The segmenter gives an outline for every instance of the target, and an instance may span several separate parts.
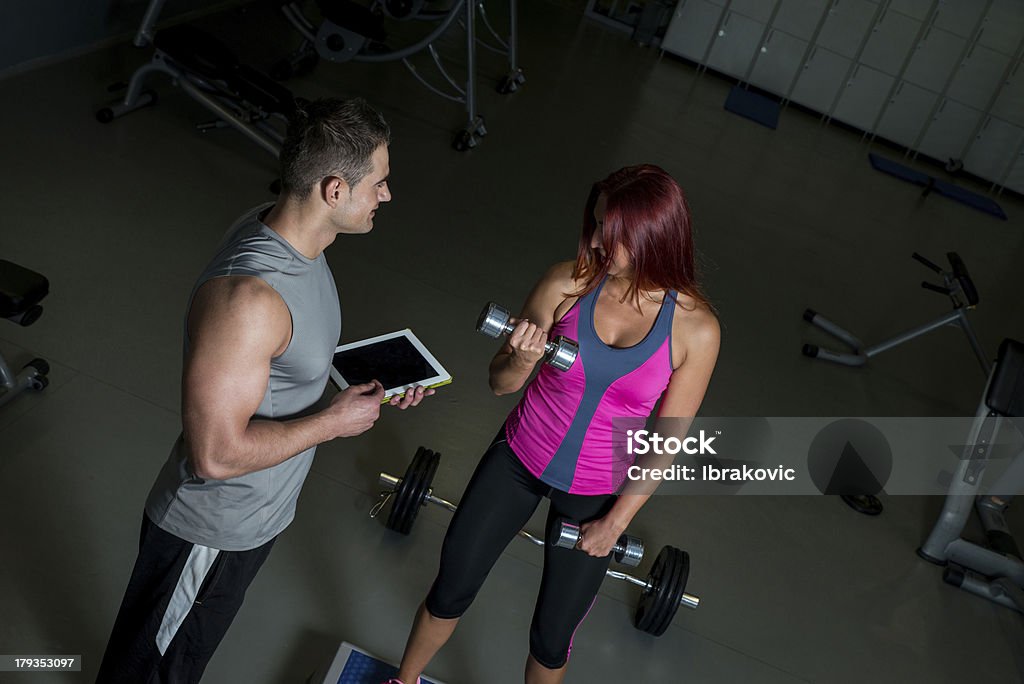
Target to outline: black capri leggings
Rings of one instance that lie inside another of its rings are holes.
[[[442,547],[439,573],[426,599],[426,608],[435,618],[458,618],[468,609],[497,559],[514,536],[527,522],[544,496],[550,499],[546,534],[559,516],[582,522],[604,517],[617,499],[613,494],[593,496],[571,494],[553,489],[536,478],[521,463],[508,444],[503,428],[479,463],[450,524]],[[542,581],[530,629],[530,653],[543,666],[554,669],[564,666],[568,659],[574,633],[593,603],[611,557],[596,558],[580,551],[545,545]]]

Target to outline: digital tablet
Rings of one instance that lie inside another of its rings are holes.
[[[338,346],[335,352],[330,372],[331,378],[340,389],[369,382],[374,379],[381,382],[385,390],[385,401],[396,395],[401,395],[417,384],[429,389],[451,383],[452,377],[413,333],[409,328],[367,339]]]

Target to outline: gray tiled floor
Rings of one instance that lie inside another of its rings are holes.
[[[528,2],[522,9],[525,88],[509,98],[483,87],[479,101],[491,133],[478,150],[462,155],[448,149],[449,131],[460,119],[456,108],[426,95],[398,65],[326,65],[291,86],[303,96],[361,93],[383,109],[395,131],[392,158],[394,202],[380,212],[371,236],[340,239],[329,251],[344,305],[346,341],[410,325],[449,367],[457,381],[415,412],[386,414],[370,434],[322,446],[292,527],[283,535],[208,671],[207,682],[300,682],[325,663],[343,638],[392,660],[400,655],[411,614],[431,581],[448,512],[425,508],[413,537],[398,539],[365,514],[375,499],[377,471],[401,472],[420,443],[445,454],[434,487],[457,501],[481,450],[516,399],[490,397],[484,374],[492,346],[470,330],[486,298],[517,305],[547,264],[573,256],[579,216],[590,182],[627,163],[660,163],[680,180],[691,200],[708,291],[721,312],[724,348],[702,411],[707,415],[971,415],[984,382],[961,334],[945,329],[879,358],[861,372],[808,361],[798,354],[802,341],[827,341],[800,321],[803,308],[813,305],[873,341],[939,314],[948,304],[917,286],[927,273],[908,258],[916,250],[937,259],[955,249],[971,268],[983,301],[971,317],[988,354],[1003,336],[1024,337],[1020,265],[1024,260],[1023,202],[1000,198],[1012,221],[1002,222],[871,171],[862,138],[790,108],[774,132],[723,111],[728,83],[631,44],[625,36],[581,20],[562,3]],[[180,92],[159,81],[160,104],[103,127],[90,117],[110,82],[124,78],[143,56],[125,48],[103,51],[0,82],[3,151],[4,227],[0,232],[0,255],[44,272],[53,283],[44,318],[32,328],[0,328],[0,350],[17,365],[41,355],[54,367],[51,386],[0,411],[0,653],[82,653],[86,671],[79,675],[0,675],[3,681],[91,681],[133,561],[142,500],[178,429],[181,315],[189,288],[227,224],[245,208],[270,199],[273,159],[228,130],[198,135],[190,124],[210,118]],[[698,612],[683,611],[660,640],[630,628],[634,588],[610,581],[577,638],[570,682],[939,682],[1022,679],[1024,668],[1020,616],[943,585],[940,572],[913,554],[941,506],[937,498],[889,497],[883,517],[861,518],[833,498],[654,498],[636,519],[633,530],[655,547],[672,542],[693,554],[690,590],[705,599]],[[429,669],[452,684],[519,680],[540,556],[531,545],[514,540],[455,637]],[[262,22],[285,36],[283,22],[257,10],[206,19],[239,42]],[[245,45],[263,67],[285,48],[281,45]],[[481,56],[485,76],[502,73],[498,60]]]

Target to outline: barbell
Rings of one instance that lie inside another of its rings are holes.
[[[641,596],[634,614],[633,624],[638,629],[654,636],[661,636],[671,623],[680,605],[696,610],[701,599],[685,591],[689,573],[689,553],[672,546],[664,546],[658,554],[646,579],[642,579],[608,568],[605,575],[641,587]],[[379,474],[379,483],[384,488],[378,501],[369,512],[374,519],[391,499],[392,507],[385,523],[387,528],[404,535],[409,534],[420,508],[430,503],[455,512],[457,505],[434,494],[431,485],[440,461],[440,454],[421,446],[417,450],[412,461],[401,478],[383,472]],[[516,534],[539,546],[545,546],[545,541],[523,529]],[[636,538],[634,545],[639,544],[642,553],[642,542]]]

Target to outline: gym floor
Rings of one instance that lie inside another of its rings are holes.
[[[342,298],[345,342],[410,326],[456,378],[416,411],[386,411],[371,433],[321,446],[293,523],[279,541],[207,671],[206,682],[305,682],[345,639],[392,662],[400,657],[413,612],[433,578],[449,512],[426,507],[410,537],[400,537],[366,514],[378,498],[377,472],[402,473],[419,444],[443,453],[434,491],[457,502],[479,456],[518,397],[493,397],[486,386],[486,367],[496,345],[473,332],[476,314],[488,298],[517,307],[548,264],[574,256],[580,215],[591,182],[626,164],[654,162],[672,172],[689,194],[707,291],[720,312],[724,344],[702,411],[706,416],[971,416],[985,382],[961,332],[947,328],[886,353],[859,371],[802,358],[801,343],[830,341],[800,319],[812,306],[873,342],[946,312],[949,301],[917,286],[929,273],[909,258],[914,250],[943,263],[947,250],[963,256],[982,296],[972,322],[989,356],[1003,337],[1024,338],[1020,303],[1024,202],[1006,194],[998,199],[1012,220],[1004,222],[871,170],[866,153],[900,154],[790,107],[774,132],[722,109],[731,83],[633,43],[623,34],[581,18],[580,2],[521,2],[521,59],[528,81],[519,93],[502,97],[490,86],[506,69],[499,57],[480,52],[480,105],[491,133],[477,150],[458,154],[448,146],[462,111],[424,91],[400,65],[326,64],[288,85],[304,97],[359,94],[381,108],[393,128],[391,203],[381,208],[371,235],[340,238],[328,251]],[[153,81],[161,102],[103,127],[91,114],[149,53],[124,46],[101,50],[0,81],[4,203],[0,255],[46,274],[52,284],[43,318],[32,327],[0,326],[0,349],[16,368],[38,355],[51,362],[51,385],[0,410],[0,615],[0,653],[82,654],[80,674],[2,675],[4,682],[92,682],[135,557],[143,500],[178,431],[182,320],[187,293],[228,224],[247,207],[272,199],[275,160],[231,130],[194,131],[210,115],[164,78]],[[631,527],[653,550],[670,543],[691,552],[690,590],[704,599],[697,611],[682,609],[660,639],[632,629],[636,587],[609,580],[577,636],[567,682],[953,682],[1024,679],[1021,616],[942,583],[940,570],[914,555],[941,507],[941,497],[886,497],[881,517],[860,516],[834,497],[660,497],[652,498]],[[533,545],[514,539],[431,673],[453,684],[520,681],[542,555]],[[202,20],[264,68],[295,44],[286,23],[259,5]]]

